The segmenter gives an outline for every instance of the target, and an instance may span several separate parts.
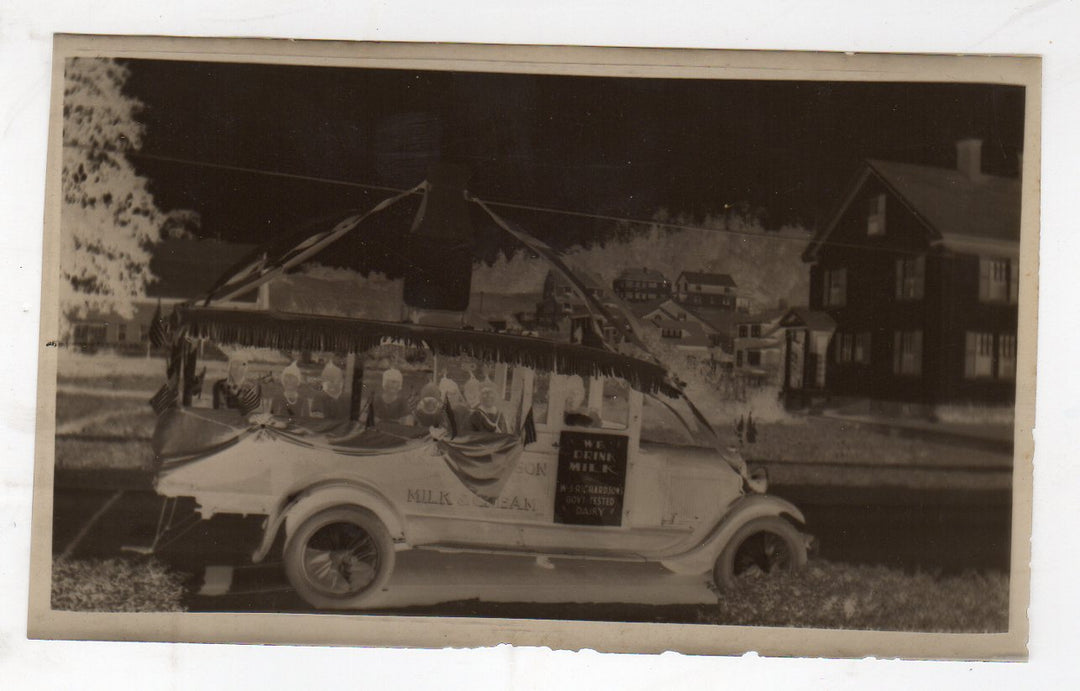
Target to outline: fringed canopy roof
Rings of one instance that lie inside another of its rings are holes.
[[[401,323],[276,312],[250,311],[183,306],[178,313],[180,327],[191,337],[208,339],[219,344],[303,351],[362,353],[388,340],[412,347],[426,347],[436,353],[449,356],[467,356],[491,362],[503,362],[525,366],[538,370],[585,376],[610,376],[624,378],[636,389],[650,393],[661,392],[673,396],[680,395],[661,366],[619,353],[532,337]]]

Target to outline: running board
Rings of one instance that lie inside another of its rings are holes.
[[[468,553],[515,556],[534,558],[539,557],[606,561],[639,562],[646,562],[651,561],[640,554],[612,552],[608,553],[563,551],[552,551],[503,548],[455,543],[436,543],[416,546],[413,549],[432,551],[443,553]]]

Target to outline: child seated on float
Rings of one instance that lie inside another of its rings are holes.
[[[375,395],[371,403],[375,421],[409,425],[413,424],[413,418],[408,401],[402,394],[403,378],[401,371],[395,368],[390,368],[383,372],[381,391]]]

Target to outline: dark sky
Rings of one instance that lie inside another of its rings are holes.
[[[984,170],[1013,176],[1023,135],[1023,87],[935,84],[624,79],[147,61],[132,61],[127,91],[147,106],[140,117],[147,127],[143,151],[154,155],[308,176],[403,187],[419,183],[432,160],[467,162],[472,171],[471,191],[482,198],[649,219],[658,208],[701,216],[733,204],[759,211],[770,226],[797,221],[811,228],[834,204],[862,158],[871,157],[952,167],[958,137],[984,138]],[[134,161],[163,209],[192,208],[202,213],[204,235],[254,242],[309,220],[349,208],[369,206],[385,195],[353,188],[141,158]],[[519,221],[564,246],[585,238],[589,229],[559,216],[519,214]]]

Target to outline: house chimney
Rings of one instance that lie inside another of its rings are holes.
[[[981,159],[982,140],[977,138],[966,138],[960,140],[956,143],[957,153],[957,170],[964,174],[971,180],[977,180],[982,176]]]

